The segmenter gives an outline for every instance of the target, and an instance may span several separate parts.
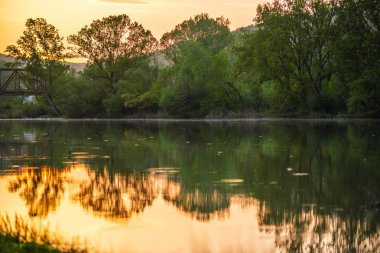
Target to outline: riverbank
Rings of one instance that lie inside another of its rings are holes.
[[[186,118],[14,118],[0,119],[0,122],[18,121],[39,122],[49,121],[50,122],[249,122],[272,121],[311,121],[309,122],[318,121],[331,121],[335,122],[340,121],[380,121],[380,118],[353,118],[345,117],[340,118],[336,117],[326,118],[285,118],[265,117],[263,118],[194,118],[190,119]]]
[[[7,215],[0,215],[0,253],[74,253],[84,253],[88,251],[85,245],[82,247],[79,241],[75,239],[67,241],[57,238],[64,238],[62,237],[50,232],[46,227],[42,227],[42,226],[27,219],[29,218],[16,215],[12,219]]]
[[[111,122],[103,121],[81,122],[42,122],[5,121],[0,123],[0,137],[2,165],[0,186],[1,198],[0,213],[23,215],[26,224],[47,225],[54,238],[79,236],[81,241],[88,242],[87,247],[91,252],[176,252],[180,251],[203,252],[225,251],[250,252],[299,251],[306,249],[330,253],[337,249],[353,252],[363,249],[374,252],[379,233],[379,215],[375,210],[380,192],[378,185],[380,178],[379,164],[380,134],[379,121],[306,121],[286,120],[230,122]],[[299,248],[277,248],[288,241]],[[278,243],[274,231],[280,231],[283,235]],[[328,241],[336,235],[337,241]],[[57,245],[53,239],[50,244]]]
[[[0,252],[4,252],[11,253],[15,252],[20,253],[59,253],[63,252],[59,250],[52,247],[51,245],[47,244],[40,244],[32,242],[20,242],[18,238],[8,235],[0,235]]]
[[[102,117],[83,117],[79,118],[61,117],[57,117],[49,115],[42,115],[35,117],[0,117],[0,120],[37,120],[60,121],[246,121],[269,120],[340,120],[363,119],[367,120],[376,119],[380,119],[380,117],[376,117],[372,114],[338,114],[316,113],[309,113],[305,114],[293,112],[294,113],[261,113],[243,112],[231,113],[233,112],[225,114],[210,114],[203,117],[184,117],[169,115],[164,113],[142,114],[132,114],[125,117],[112,118]]]

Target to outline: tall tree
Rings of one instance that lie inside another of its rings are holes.
[[[339,0],[338,14],[335,22],[336,26],[336,31],[335,56],[334,60],[336,65],[337,73],[340,80],[346,87],[348,99],[347,103],[348,109],[351,113],[365,113],[370,116],[380,116],[380,88],[379,84],[380,76],[380,2],[376,0]]]
[[[256,19],[258,30],[245,40],[246,44],[241,47],[240,58],[248,64],[254,63],[255,69],[264,80],[274,80],[288,96],[297,98],[301,110],[304,110],[308,101],[313,101],[311,106],[320,108],[323,101],[322,92],[324,83],[330,79],[331,75],[331,38],[333,19],[335,13],[332,4],[323,0],[290,0],[280,1],[276,0],[272,3],[268,3],[258,6]]]
[[[65,52],[65,48],[63,43],[63,39],[59,34],[57,29],[52,25],[47,23],[46,19],[40,18],[36,19],[28,19],[25,24],[26,28],[21,37],[17,40],[16,45],[11,45],[6,48],[5,52],[16,59],[16,64],[25,66],[28,74],[27,76],[33,84],[36,82],[42,86],[44,93],[55,114],[60,114],[54,104],[49,90],[56,78],[63,72],[68,69],[62,62],[71,55]]]
[[[231,39],[230,32],[228,26],[230,23],[228,19],[221,17],[214,19],[209,17],[208,14],[201,13],[175,26],[173,30],[164,34],[160,41],[161,46],[165,51],[169,58],[174,61],[177,61],[180,55],[180,51],[178,45],[179,44],[186,41],[195,41],[199,42],[214,53],[217,53],[226,46]]]
[[[131,21],[127,15],[122,15],[114,15],[93,21],[90,26],[86,26],[79,31],[78,34],[69,36],[68,41],[76,46],[72,49],[79,55],[88,59],[89,64],[95,69],[96,74],[93,75],[94,78],[106,79],[112,87],[118,81],[125,68],[134,61],[154,52],[157,46],[157,41],[153,36],[149,30],[145,30],[142,25]]]

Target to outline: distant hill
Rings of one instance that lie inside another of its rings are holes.
[[[7,63],[9,62],[13,62],[15,60],[13,58],[0,53],[0,61]]]
[[[79,63],[65,62],[65,64],[69,66],[75,70],[76,72],[83,71],[86,65],[86,63]],[[0,62],[6,63],[13,62],[14,62],[14,58],[0,53]]]
[[[233,33],[242,34],[251,33],[255,31],[256,29],[257,31],[257,26],[253,24],[251,25],[250,25],[243,27],[237,28],[237,29],[233,31]]]

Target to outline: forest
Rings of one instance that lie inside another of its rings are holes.
[[[213,18],[205,13],[198,14],[177,25],[158,40],[147,29],[124,14],[105,17],[94,21],[66,39],[61,37],[57,29],[43,18],[27,19],[23,33],[14,45],[9,45],[4,53],[15,60],[9,63],[0,62],[1,66],[16,67],[26,67],[25,78],[29,83],[38,82],[44,85],[43,93],[32,99],[21,97],[0,97],[0,118],[62,117],[67,118],[207,118],[268,117],[357,117],[376,118],[380,116],[380,4],[379,0],[276,0],[258,6],[252,25],[231,31],[229,19],[224,17]],[[87,63],[83,71],[76,71],[65,62],[78,57],[87,58]]]

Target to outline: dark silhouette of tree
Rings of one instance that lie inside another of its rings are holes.
[[[150,54],[154,52],[157,46],[157,42],[149,30],[145,30],[142,25],[132,21],[126,14],[106,17],[100,20],[94,20],[90,25],[83,28],[75,35],[68,36],[68,41],[76,46],[72,50],[79,55],[88,59],[89,65],[94,68],[90,75],[94,78],[102,79],[106,79],[111,86],[119,80],[121,75],[130,65],[134,61]]]
[[[26,21],[26,29],[21,37],[17,40],[16,45],[11,45],[6,48],[5,52],[10,56],[15,57],[17,65],[25,66],[28,73],[28,79],[33,83],[37,83],[42,86],[44,94],[52,108],[53,111],[57,116],[59,113],[57,108],[53,102],[50,89],[57,77],[58,77],[69,68],[62,63],[66,58],[71,57],[71,54],[66,53],[62,38],[59,34],[57,29],[52,25],[47,23],[45,19],[41,18],[31,19],[31,18]]]
[[[93,212],[97,215],[109,218],[129,218],[134,214],[141,213],[146,207],[151,205],[157,194],[154,187],[154,183],[150,178],[137,174],[131,174],[127,176],[123,176],[119,174],[110,174],[106,171],[103,173],[96,172],[90,174],[90,180],[82,182],[80,186],[80,191],[73,198],[78,201],[85,209]]]
[[[36,170],[29,170],[24,172],[20,172],[14,180],[10,181],[8,188],[10,192],[18,192],[21,198],[24,200],[27,207],[29,216],[36,217],[34,216],[45,217],[52,211],[56,210],[64,193],[64,185],[67,181],[64,171],[58,169],[44,168]]]
[[[163,196],[166,201],[172,204],[176,207],[181,211],[188,214],[196,219],[204,222],[208,221],[212,218],[215,217],[221,218],[225,217],[229,210],[230,204],[230,198],[226,192],[223,192],[214,187],[210,186],[196,187],[187,187],[181,184],[178,185],[180,191],[176,192],[173,192],[170,186],[175,182],[168,180],[168,182],[163,190]]]

